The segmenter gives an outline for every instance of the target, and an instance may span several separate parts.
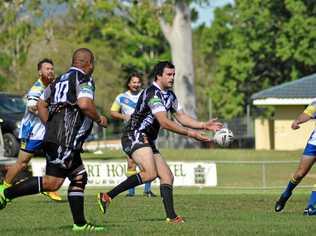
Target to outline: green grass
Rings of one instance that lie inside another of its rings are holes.
[[[160,197],[149,199],[141,196],[141,188],[138,188],[138,196],[134,198],[126,198],[123,193],[112,201],[108,215],[104,218],[97,207],[95,196],[99,190],[88,188],[86,192],[85,204],[86,216],[89,221],[106,226],[106,231],[102,233],[96,233],[91,235],[223,235],[312,235],[314,228],[315,218],[302,215],[311,188],[306,189],[298,188],[286,207],[285,211],[280,214],[274,213],[274,203],[298,164],[266,165],[266,187],[279,186],[273,189],[255,189],[262,187],[262,166],[254,164],[233,164],[217,163],[218,187],[214,188],[174,188],[176,212],[186,218],[186,223],[181,225],[171,225],[164,223],[165,216]],[[38,195],[15,199],[6,209],[0,211],[0,235],[79,235],[71,232],[72,220],[67,202],[59,203],[54,203],[42,196]],[[210,160],[217,161],[230,160],[247,161],[280,160],[298,160],[302,151],[285,152],[244,150],[202,149],[170,150],[166,149],[161,151],[166,160]],[[124,154],[120,151],[105,151],[100,156],[89,152],[83,155],[83,159],[100,159],[107,160],[120,159],[124,160]],[[300,185],[310,185],[316,182],[314,175],[310,173]],[[62,189],[62,193],[65,199],[66,189]],[[158,193],[160,191],[155,187],[154,192]]]
[[[88,189],[86,193],[85,206],[87,219],[92,222],[106,226],[106,231],[102,233],[95,233],[91,235],[306,235],[314,231],[315,218],[302,215],[308,196],[306,191],[298,190],[289,202],[284,212],[278,214],[273,211],[274,203],[280,193],[276,191],[222,190],[211,188],[177,188],[175,192],[175,205],[178,213],[186,218],[186,222],[181,225],[170,225],[165,223],[163,207],[160,198],[145,198],[140,195],[134,198],[126,198],[123,194],[112,201],[108,215],[104,216],[100,213],[95,200],[95,194],[98,190]],[[0,211],[1,223],[0,235],[79,235],[71,232],[72,221],[67,202],[59,203],[53,202],[39,195],[16,199],[4,209]],[[158,188],[153,190],[157,192]]]
[[[160,149],[161,153],[165,159],[170,160],[212,160],[216,161],[229,160],[247,161],[272,160],[298,160],[302,152],[301,150],[295,151],[257,151],[250,149],[176,149]],[[84,159],[101,159],[106,160],[121,159],[125,159],[125,156],[123,152],[119,150],[103,150],[103,154],[84,153],[83,156]]]
[[[263,168],[262,164],[247,164],[243,163],[239,164],[227,163],[221,163],[221,161],[294,161],[298,161],[302,152],[301,150],[295,151],[257,151],[250,149],[180,149],[176,150],[172,149],[161,149],[161,153],[166,160],[173,161],[179,160],[184,161],[195,161],[199,160],[208,161],[213,161],[218,162],[217,166],[218,186],[227,188],[229,187],[260,188],[264,187],[269,188],[279,188],[285,185],[297,167],[297,163],[277,164],[267,164],[264,166],[266,179],[263,181]],[[83,158],[87,160],[92,159],[113,160],[125,160],[126,158],[122,151],[104,150],[102,154],[84,153]],[[316,176],[311,174],[305,177],[300,186],[312,186],[316,181]]]

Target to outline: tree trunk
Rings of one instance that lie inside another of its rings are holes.
[[[194,67],[192,57],[192,36],[191,19],[190,10],[188,5],[182,1],[176,1],[175,10],[176,11],[172,26],[170,26],[160,17],[160,22],[162,30],[171,47],[172,57],[173,62],[176,68],[176,74],[175,78],[174,91],[185,112],[193,117],[196,117],[196,103],[194,85]]]
[[[182,0],[177,0],[175,6],[175,17],[174,15],[172,26],[166,23],[163,18],[160,17],[160,24],[163,32],[171,47],[172,60],[176,68],[174,91],[185,113],[195,118],[196,118],[196,100],[195,95],[194,72],[192,45],[192,39],[191,16],[189,6]],[[172,148],[195,147],[199,147],[200,143],[192,139],[182,136],[170,132],[167,138],[168,139],[168,143]]]

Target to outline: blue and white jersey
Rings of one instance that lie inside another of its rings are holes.
[[[119,94],[116,98],[112,105],[111,110],[112,111],[121,112],[122,114],[131,115],[134,111],[136,107],[138,99],[141,93],[141,90],[138,94],[134,95],[129,91],[126,91],[126,92]]]
[[[19,131],[19,138],[21,139],[34,140],[43,140],[43,139],[45,132],[45,127],[38,116],[34,113],[29,111],[28,108],[32,106],[36,106],[39,99],[45,88],[45,86],[39,78],[33,85],[26,95],[27,101],[27,105],[25,113],[23,118],[21,122],[21,127]]]

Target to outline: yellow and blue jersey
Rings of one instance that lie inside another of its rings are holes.
[[[314,101],[309,105],[308,105],[306,109],[305,108],[304,113],[313,118],[316,118],[316,101]]]
[[[134,111],[136,107],[138,99],[141,93],[140,91],[138,94],[134,95],[129,91],[126,91],[126,92],[119,94],[116,98],[112,105],[111,110],[112,111],[121,112],[122,114],[131,115]]]
[[[314,129],[314,130],[310,136],[309,140],[308,138],[307,144],[304,150],[304,155],[309,156],[316,156],[316,129]],[[314,119],[315,117],[316,119],[316,101],[313,101],[310,105],[309,104],[305,110],[304,109],[304,114],[305,114]]]

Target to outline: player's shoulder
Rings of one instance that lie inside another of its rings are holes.
[[[28,95],[33,94],[41,93],[45,88],[44,84],[40,81],[40,79],[36,80],[38,81],[35,81],[28,92]]]
[[[145,89],[144,92],[147,96],[153,96],[157,95],[160,96],[161,94],[161,90],[157,87],[153,85],[151,85]]]
[[[35,81],[32,86],[31,89],[41,89],[45,88],[44,84],[43,83],[40,79],[39,79]]]
[[[119,101],[127,97],[126,93],[124,92],[120,93],[115,97],[116,102],[117,101]]]
[[[124,91],[126,92],[123,92],[117,95],[120,97],[129,97],[130,95],[129,91]]]
[[[75,79],[77,80],[79,84],[86,83],[93,83],[93,81],[90,75],[86,74],[80,69],[75,67],[71,67],[68,72],[64,73],[66,74],[61,75],[60,80],[67,79]]]

